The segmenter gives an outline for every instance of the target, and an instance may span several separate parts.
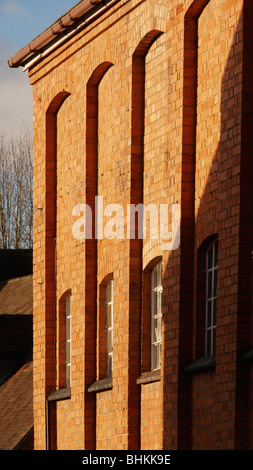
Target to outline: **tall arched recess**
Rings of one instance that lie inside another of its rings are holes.
[[[180,321],[184,321],[184,325],[180,325],[180,330],[181,334],[187,336],[180,339],[184,345],[183,352],[179,359],[179,365],[184,366],[188,359],[191,348],[189,341],[189,334],[185,332],[190,331],[192,323],[193,288],[193,284],[194,248],[195,218],[195,175],[196,153],[197,111],[198,64],[198,23],[200,16],[210,0],[194,0],[186,13],[184,21],[184,36],[183,105],[182,142],[182,176],[181,199],[181,263],[181,275],[180,286],[188,286],[187,292],[184,288],[184,295],[181,295],[180,304]],[[189,350],[185,347],[186,343],[189,347]]]
[[[182,139],[181,202],[180,273],[180,289],[178,343],[178,373],[177,388],[173,387],[173,393],[164,384],[164,401],[163,405],[164,413],[164,448],[191,449],[191,444],[191,397],[191,391],[190,376],[180,373],[183,367],[191,360],[192,348],[192,335],[188,333],[192,330],[193,313],[194,249],[195,212],[195,172],[196,150],[197,108],[198,62],[198,24],[200,16],[210,0],[193,0],[184,17],[184,50],[183,73],[183,88],[182,92],[183,98]]]
[[[56,273],[55,256],[55,249],[57,210],[56,206],[57,196],[57,118],[58,112],[65,101],[71,94],[66,91],[62,91],[57,94],[50,104],[46,112],[45,159],[45,190],[46,194],[45,201],[45,356],[45,379],[46,377],[45,390],[46,398],[55,389],[56,381],[56,350],[55,346],[56,324],[56,300],[55,277]],[[56,446],[56,428],[54,419],[55,415],[54,411],[51,406],[50,428],[48,429],[47,442],[47,448],[54,449]]]
[[[96,381],[96,338],[97,284],[97,245],[95,215],[95,199],[98,193],[98,130],[99,108],[99,85],[105,74],[113,64],[107,61],[102,63],[95,69],[87,83],[86,104],[86,182],[85,186],[86,196],[86,204],[88,204],[92,211],[92,236],[87,236],[85,240],[85,346],[85,387],[86,393],[85,400],[84,421],[85,449],[96,449],[96,401],[95,394],[87,392],[88,387]],[[87,224],[91,222],[87,220]]]
[[[129,448],[134,449],[138,449],[140,444],[140,389],[136,382],[139,377],[141,372],[140,365],[140,354],[136,355],[136,351],[141,351],[141,314],[142,292],[142,251],[143,243],[141,239],[138,239],[138,226],[139,222],[136,221],[135,228],[135,234],[131,234],[130,245],[130,254],[129,309],[129,390],[130,390],[128,407],[129,411]],[[152,30],[145,35],[135,49],[132,59],[132,92],[131,115],[131,188],[130,203],[135,205],[139,204],[143,204],[143,185],[144,151],[145,113],[145,82],[146,70],[145,63],[148,52],[153,44],[163,33],[161,30]],[[135,266],[139,266],[138,271]]]

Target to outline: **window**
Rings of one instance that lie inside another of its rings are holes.
[[[68,295],[65,301],[66,331],[66,387],[70,387],[71,379],[71,297],[72,296]]]
[[[107,332],[107,377],[111,377],[112,375],[113,359],[113,280],[110,280],[106,286],[106,310]]]
[[[156,370],[161,368],[161,349],[162,339],[161,335],[162,315],[162,264],[160,261],[155,267],[152,272],[151,277],[151,369]]]
[[[62,389],[69,388],[71,380],[71,290],[67,290],[61,297],[59,301],[59,309],[57,321],[57,364],[57,388]]]
[[[96,359],[96,381],[88,387],[88,392],[97,392],[112,389],[113,357],[113,292],[114,286],[112,273],[109,273],[102,281],[99,285],[99,307],[97,311],[97,324]]]
[[[216,324],[216,314],[217,292],[217,284],[218,262],[218,243],[217,238],[208,248],[206,252],[206,312],[205,335],[205,356],[211,356],[215,354]]]

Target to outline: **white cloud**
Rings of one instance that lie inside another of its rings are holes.
[[[9,47],[2,43],[0,43],[0,131],[4,131],[7,135],[14,134],[18,134],[23,125],[32,128],[32,88],[27,73],[23,73],[21,68],[17,69],[10,69],[7,63],[7,60],[10,56]]]
[[[23,7],[17,0],[6,0],[2,6],[1,4],[1,10],[5,13],[9,15],[20,15],[28,17],[31,17],[30,13],[26,10]]]

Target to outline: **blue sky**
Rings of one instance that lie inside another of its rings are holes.
[[[17,134],[23,125],[32,128],[32,89],[26,72],[24,73],[21,68],[17,69],[10,69],[7,63],[8,59],[25,46],[71,8],[79,2],[77,0],[0,0],[0,132],[3,131],[7,134]]]

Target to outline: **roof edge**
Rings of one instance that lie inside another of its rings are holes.
[[[97,7],[106,6],[117,0],[108,1],[100,0],[82,0],[62,16],[48,28],[29,43],[12,57],[8,61],[9,66],[12,68],[18,68],[19,66],[23,66],[29,62],[32,58],[37,56],[38,61],[44,54],[40,51],[55,40],[57,46],[59,39],[64,40],[67,36],[66,32],[72,28],[72,34],[78,29],[73,27],[76,23],[84,18],[86,14]]]

